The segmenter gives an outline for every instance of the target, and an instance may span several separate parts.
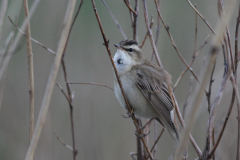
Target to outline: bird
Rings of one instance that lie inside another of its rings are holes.
[[[151,118],[155,119],[169,132],[171,136],[176,142],[179,141],[180,135],[176,119],[174,107],[174,103],[172,99],[171,88],[171,75],[165,70],[161,67],[148,60],[142,56],[142,52],[136,41],[127,39],[122,41],[118,44],[113,44],[117,49],[113,59],[115,65],[120,79],[122,83],[123,90],[130,105],[136,118]],[[125,108],[127,107],[119,85],[115,75],[114,82],[114,89],[115,95],[119,102],[121,106]]]

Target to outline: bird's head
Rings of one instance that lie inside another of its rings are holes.
[[[139,47],[137,42],[133,40],[124,40],[119,43],[120,44],[115,44],[115,46],[117,49],[117,51],[114,57],[114,62],[116,66],[119,73],[119,74],[124,73],[130,70],[134,65],[139,64],[142,57],[141,50]]]

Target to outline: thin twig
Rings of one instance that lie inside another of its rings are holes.
[[[90,82],[66,82],[69,84],[82,84],[91,85],[102,86],[110,89],[111,90],[115,90],[113,88],[105,84],[94,83]]]
[[[182,114],[183,112],[182,116],[184,120],[185,118],[185,114],[186,116],[187,109],[189,102],[189,100],[192,90],[193,77],[191,75],[190,80],[189,87],[186,99],[185,100],[183,107],[183,108]]]
[[[202,100],[203,95],[205,87],[208,81],[211,74],[211,71],[213,67],[213,62],[215,58],[216,55],[218,54],[219,46],[221,43],[225,29],[226,24],[228,24],[228,23],[231,18],[232,12],[234,11],[233,7],[235,3],[234,4],[234,0],[230,1],[229,0],[229,5],[228,5],[225,13],[222,18],[217,25],[217,33],[213,41],[212,47],[208,56],[206,65],[206,69],[200,85],[196,87],[195,93],[198,93],[193,97],[195,97],[192,102],[192,109],[190,113],[189,112],[189,116],[186,127],[183,131],[182,136],[179,143],[175,156],[175,160],[181,157],[181,153],[182,153],[184,148],[188,146],[186,145],[187,141],[187,138],[193,126],[196,116],[198,109]],[[211,137],[212,132],[211,131],[212,127],[210,126],[212,123],[208,123],[211,124],[209,125],[210,131],[208,135]],[[211,113],[213,113],[217,110],[213,107],[212,106]],[[217,100],[216,100],[216,102],[221,102]],[[224,84],[224,81],[221,83]]]
[[[156,32],[155,43],[156,47],[157,45],[159,36],[160,26],[160,19],[158,15],[157,20]],[[153,61],[154,56],[154,52],[152,51],[151,57],[151,61]],[[158,5],[160,5],[160,0],[158,0]]]
[[[207,44],[207,40],[208,40],[211,34],[212,33],[208,34],[208,35],[204,41],[202,45],[196,53],[193,58],[189,66],[190,67],[191,67],[197,56],[201,51],[206,44]],[[174,91],[179,83],[183,76],[188,70],[190,68],[186,68],[181,74],[175,84],[173,88],[173,92]]]
[[[130,11],[136,15],[137,13],[132,9],[127,0],[124,0],[124,1],[126,5],[129,9]]]
[[[239,160],[240,158],[240,97],[238,89],[238,87],[235,80],[235,76],[232,74],[230,77],[230,79],[232,83],[234,90],[236,94],[237,105],[238,113],[238,118],[237,116],[238,124],[238,133],[237,148],[237,158],[235,159]]]
[[[72,138],[73,152],[72,150],[73,155],[73,159],[76,160],[77,152],[76,148],[75,135],[74,125],[73,110],[73,99],[71,90],[69,84],[67,83],[68,81],[67,73],[66,69],[65,60],[64,62],[64,57],[66,53],[67,44],[68,44],[71,32],[75,22],[78,16],[83,3],[83,0],[81,0],[80,5],[79,3],[78,9],[74,17],[69,30],[63,51],[62,56],[61,62],[63,70],[64,76],[64,78],[66,85],[68,96],[65,97],[69,97],[68,98],[70,113],[70,118],[71,130]]]
[[[18,33],[15,38],[12,44],[11,50],[8,53],[0,70],[0,81],[3,75],[4,75],[9,63],[10,59],[11,59],[14,52],[17,48],[19,44],[20,39],[22,35],[21,33]],[[34,2],[32,2],[32,4],[29,14],[29,18],[30,20],[32,16],[35,11],[36,8],[41,0],[34,0]],[[20,30],[25,30],[28,20],[29,19],[25,18],[20,28],[22,29]]]
[[[41,43],[38,41],[32,38],[31,39],[31,40],[42,47],[50,52],[55,55],[55,52]],[[26,33],[25,33],[13,22],[9,16],[8,17],[10,21],[19,31],[21,33],[25,36],[26,36]]]
[[[126,107],[126,108],[131,115],[132,113],[132,117],[131,117],[133,121],[135,126],[137,129],[139,134],[141,134],[141,130],[140,130],[135,117],[133,113],[133,111],[127,99],[123,89],[122,84],[118,75],[118,73],[112,57],[111,52],[109,48],[108,41],[103,30],[101,23],[94,0],[91,0],[92,2],[93,9],[99,25],[99,27],[101,31],[104,42],[104,44],[108,53],[110,59],[118,82],[122,93],[127,106]],[[141,137],[141,139],[145,148],[146,149],[148,154],[150,155],[150,159],[153,160],[153,159],[149,150],[143,137]]]
[[[146,2],[147,1],[143,0],[143,7],[145,20],[147,29],[149,34],[149,38],[151,43],[152,48],[156,57],[157,62],[160,67],[164,67],[163,66],[159,57],[159,56],[156,46],[154,42],[154,40],[153,36],[152,31],[149,25],[148,14],[147,9]]]
[[[214,63],[210,78],[209,87],[207,94],[208,107],[208,111],[210,114],[210,110],[211,102],[210,101],[211,97],[211,93],[212,85],[214,81],[213,79],[212,79],[216,64],[216,57],[214,61],[213,63]]]
[[[59,141],[61,143],[66,147],[69,148],[72,152],[73,150],[73,148],[69,145],[63,142],[63,140],[54,132],[53,132],[56,137]]]
[[[154,133],[153,137],[154,143],[157,139],[157,122],[158,121],[154,120],[154,127],[153,125],[154,129],[153,135]],[[152,154],[153,158],[155,159],[157,147],[156,148],[156,144],[153,149]]]
[[[172,36],[171,35],[169,30],[169,26],[165,23],[161,15],[159,7],[157,3],[157,0],[153,0],[155,1],[155,4],[157,9],[158,15],[160,18],[164,26],[164,27],[166,30],[168,34],[173,46],[177,53],[179,57],[182,61],[187,67],[188,69],[189,67],[190,71],[191,72],[198,82],[199,82],[199,79],[198,78],[192,69],[193,68],[190,68],[190,67],[183,58],[178,49],[174,41]]]
[[[163,128],[158,137],[155,141],[150,151],[152,152],[157,143],[161,137],[165,129],[166,128]]]
[[[233,88],[232,97],[228,111],[227,116],[226,114],[225,120],[224,122],[221,130],[217,140],[211,152],[209,153],[208,158],[212,157],[212,156],[217,148],[224,132],[225,130],[226,125],[229,119],[233,106],[235,98],[235,92]]]
[[[125,40],[126,38],[127,40],[127,37],[123,30],[121,26],[111,11],[110,8],[109,8],[104,0],[102,0],[102,1],[107,9],[110,15],[119,29],[122,34]]]
[[[138,47],[142,48],[149,34],[148,30],[147,33],[146,33],[141,45]],[[154,21],[152,18],[152,15],[151,17],[150,30],[152,28]]]
[[[191,0],[187,0],[187,1],[189,4],[193,9],[199,16],[199,17],[203,18],[202,19],[206,24],[212,32],[213,33],[216,35],[215,31],[214,31],[208,22],[200,13],[193,5],[190,1]]]
[[[133,26],[132,24],[133,32],[133,40],[137,41],[138,43],[137,29],[138,31],[137,23],[138,25],[138,20],[139,6],[139,0],[135,0],[135,6],[134,11],[135,9],[135,14],[133,14]]]
[[[240,52],[238,50],[238,35],[240,20],[240,3],[239,5],[238,15],[237,19],[235,33],[235,71],[237,68],[238,58],[238,54],[240,54]]]
[[[71,24],[68,35],[67,36],[67,40],[65,44],[62,56],[62,59],[65,55],[66,50],[70,35],[71,32],[74,24],[76,20],[82,6],[83,2],[83,0],[81,0],[80,4],[79,5],[76,13]]]
[[[133,14],[130,9],[129,11],[131,23],[131,26],[133,26]],[[127,0],[130,6],[131,6],[130,1],[131,0]]]
[[[178,118],[183,128],[186,128],[186,126],[180,111],[177,101],[174,99],[176,99],[174,94],[173,93],[173,98],[175,101],[176,107],[175,107]],[[189,134],[189,138],[192,144],[192,145],[194,148],[199,157],[201,157],[202,153],[199,147],[191,134],[190,132]]]
[[[65,92],[61,86],[57,81],[56,84],[63,94],[67,100],[69,104],[70,103],[71,105],[71,102],[68,96]]]
[[[62,31],[61,36],[56,54],[55,60],[53,63],[49,77],[44,96],[37,121],[33,136],[25,158],[25,160],[29,160],[33,159],[33,157],[41,132],[42,129],[45,122],[53,91],[55,83],[61,60],[64,47],[64,43],[65,44],[67,40],[67,36],[69,32],[72,19],[75,6],[76,2],[76,0],[70,0],[68,4],[68,5],[65,17],[63,24],[63,28]]]
[[[29,126],[30,132],[30,141],[31,139],[33,134],[34,128],[34,78],[33,61],[32,47],[31,38],[30,22],[29,18],[28,1],[29,0],[25,0],[23,1],[24,5],[25,16],[28,20],[27,26],[26,28],[27,46],[28,63],[28,67],[29,85],[29,98],[30,116],[30,128]]]
[[[2,34],[2,27],[5,19],[6,11],[7,13],[8,4],[8,0],[2,0],[1,4],[0,15],[0,37],[3,37],[1,36]]]
[[[198,28],[197,27],[197,14],[196,12],[195,21],[195,35],[194,48],[193,57],[195,57],[196,51],[197,37]],[[195,3],[195,8],[197,8],[196,4]]]

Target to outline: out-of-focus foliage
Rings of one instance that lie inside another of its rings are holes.
[[[112,91],[103,87],[80,85],[75,84],[70,87],[75,92],[74,105],[74,118],[76,141],[78,152],[77,159],[94,160],[113,160],[131,159],[129,152],[136,152],[136,138],[134,125],[130,119],[124,119],[121,115],[126,115],[126,111],[121,108]],[[27,56],[25,38],[23,37],[20,44],[20,49],[11,59],[7,72],[4,84],[3,99],[0,112],[0,160],[24,159],[29,145],[29,120]],[[113,86],[113,72],[94,13],[92,8],[91,1],[85,0],[72,31],[66,53],[65,60],[69,81],[74,82],[96,82]],[[47,119],[40,138],[34,158],[38,160],[64,160],[72,158],[72,152],[58,141],[53,132],[57,133],[65,143],[71,145],[70,117],[68,103],[59,89],[55,87]],[[186,1],[161,0],[161,12],[165,22],[169,24],[170,30],[177,46],[187,63],[191,63],[194,47],[195,13]],[[31,20],[31,27],[32,37],[55,51],[59,40],[68,0],[42,0],[36,10]],[[54,55],[33,42],[34,71],[35,81],[35,121],[39,111]],[[175,51],[164,28],[161,23],[159,40],[157,46],[164,67],[172,76],[173,85],[185,67]],[[234,159],[236,154],[237,127],[236,112],[236,105],[235,105],[225,132],[216,153],[216,159]],[[110,48],[113,55],[115,51],[113,44],[121,41],[123,37],[101,1],[99,0],[96,4],[107,38],[110,39]],[[130,40],[132,37],[132,31],[129,12],[123,1],[105,0]],[[202,0],[203,1],[192,0],[193,4],[197,3],[197,7],[213,28],[219,18],[216,1]],[[200,117],[197,121],[193,135],[202,150],[205,144],[206,126],[208,117],[207,104],[202,102]],[[157,159],[166,159],[174,152],[174,143],[169,134],[164,133],[157,146]],[[230,103],[231,85],[227,85],[226,91],[217,113],[215,134],[218,134]],[[177,100],[181,109],[187,95],[191,75],[189,71],[181,81],[175,91]],[[215,96],[219,86],[223,71],[223,65],[222,54],[219,54],[216,67],[212,92],[212,102]],[[211,31],[198,16],[198,27],[197,50]],[[147,31],[143,15],[143,6],[140,0],[138,31],[138,39],[140,44]],[[206,55],[209,50],[209,44],[207,44],[197,58],[193,66],[194,72],[199,75]],[[8,6],[7,14],[14,20],[18,15],[21,5],[21,1],[11,0]],[[6,16],[0,41],[0,47],[14,28]],[[154,22],[153,31],[155,38],[157,19],[157,12],[153,1],[147,1],[149,16],[153,15]],[[143,55],[150,59],[152,51],[149,39],[143,47]],[[233,43],[237,12],[235,12],[229,27],[232,41]],[[66,91],[62,68],[60,68],[57,80]],[[189,160],[198,157],[190,144],[189,151]],[[22,23],[24,16],[23,10],[20,11],[18,25]],[[153,132],[151,129],[149,144],[152,145]],[[162,126],[158,124],[158,134]],[[198,84],[194,78],[194,86]],[[30,0],[29,5],[33,4]]]

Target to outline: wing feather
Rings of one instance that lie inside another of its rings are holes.
[[[171,83],[171,76],[165,71],[159,67],[157,67],[151,64],[143,64],[135,66],[134,70],[133,70],[136,77],[136,84],[143,94],[149,101],[157,112],[162,118],[162,119],[166,122],[162,124],[168,125],[172,130],[174,130],[178,138],[178,133],[174,123],[171,116],[171,112],[174,108],[174,106],[170,95],[168,91],[168,84],[166,83]]]

